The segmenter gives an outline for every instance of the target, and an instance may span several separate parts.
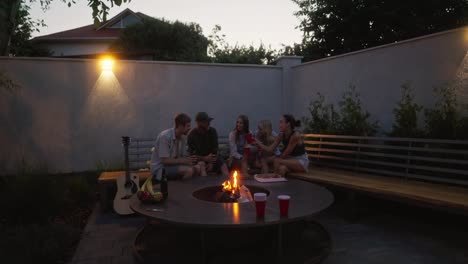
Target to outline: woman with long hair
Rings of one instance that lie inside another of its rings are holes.
[[[230,132],[229,137],[230,156],[231,164],[231,168],[237,168],[241,170],[241,174],[248,177],[248,165],[250,157],[249,153],[250,151],[250,146],[247,141],[249,133],[251,134],[249,127],[249,118],[245,115],[240,115],[237,119],[235,128]]]
[[[257,130],[255,134],[256,139],[258,139],[262,144],[266,146],[270,146],[275,140],[278,134],[272,130],[272,124],[270,120],[262,120],[259,121]],[[259,150],[257,156],[257,160],[258,158],[257,164],[261,169],[261,173],[269,173],[269,164],[273,163],[275,156],[281,155],[277,147],[274,151],[268,152],[263,150]]]
[[[279,128],[280,134],[271,145],[266,145],[257,139],[255,141],[257,146],[264,151],[271,152],[281,143],[283,144],[283,148],[279,157],[275,158],[274,163],[274,172],[284,177],[289,172],[307,172],[308,170],[309,162],[304,143],[300,133],[294,129],[300,126],[300,121],[295,119],[292,115],[287,114],[282,116],[279,122]]]

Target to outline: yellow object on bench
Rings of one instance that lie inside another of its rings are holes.
[[[101,209],[106,212],[111,206],[111,202],[114,198],[116,190],[116,178],[121,175],[125,175],[125,171],[114,171],[110,172],[102,172],[98,178],[98,181],[100,197]],[[146,180],[151,175],[149,171],[138,171],[136,172],[131,172],[130,175],[137,174],[139,178],[140,184]]]
[[[155,138],[131,138],[129,146],[129,162],[131,174],[138,174],[139,179],[141,185],[150,175],[150,167],[151,155],[154,150],[154,146]],[[120,175],[125,174],[125,171],[106,171],[101,173],[98,179],[101,204],[102,210],[106,211],[110,206],[110,202],[114,199],[116,184],[115,186],[116,178]],[[219,140],[220,154],[228,157],[229,153],[227,137],[220,137]]]

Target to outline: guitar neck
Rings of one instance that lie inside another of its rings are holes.
[[[131,181],[130,176],[129,159],[129,144],[130,138],[128,137],[122,137],[122,139],[124,150],[125,169],[126,183],[128,183]]]

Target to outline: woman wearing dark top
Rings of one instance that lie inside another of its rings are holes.
[[[289,172],[307,172],[309,163],[308,157],[305,148],[305,146],[300,133],[294,130],[296,127],[300,126],[300,121],[294,119],[293,115],[283,115],[279,122],[279,128],[280,134],[270,146],[263,145],[259,140],[254,140],[259,148],[265,151],[271,152],[281,143],[283,143],[283,148],[279,157],[274,160],[274,172],[282,176]]]
[[[240,115],[236,121],[236,127],[230,132],[229,137],[230,158],[231,162],[231,168],[240,169],[243,176],[248,176],[248,165],[250,156],[246,155],[245,151],[246,147],[251,148],[247,141],[247,135],[252,132],[249,129],[249,121],[248,117],[244,115]]]

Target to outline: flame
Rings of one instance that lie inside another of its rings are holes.
[[[237,171],[234,171],[233,178],[233,186],[232,186],[233,188],[232,193],[234,194],[237,189],[238,191],[239,185],[238,187],[237,176]]]
[[[235,194],[239,192],[239,185],[237,177],[238,174],[237,171],[234,171],[233,176],[232,184],[231,185],[231,181],[228,180],[223,182],[222,184],[223,188],[223,191],[228,192],[232,192],[230,193]]]

